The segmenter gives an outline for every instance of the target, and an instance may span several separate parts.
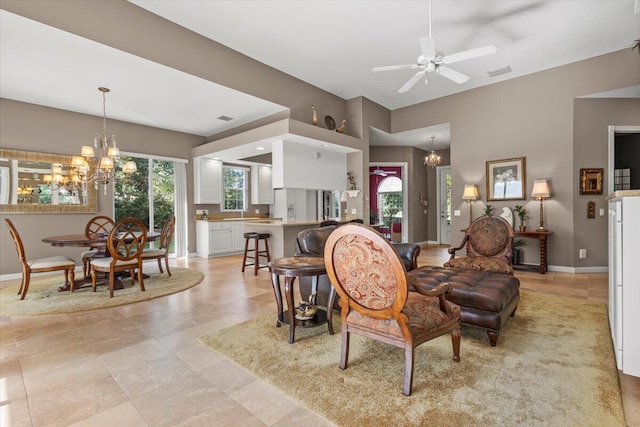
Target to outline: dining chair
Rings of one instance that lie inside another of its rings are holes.
[[[117,222],[109,233],[107,241],[108,249],[110,257],[94,259],[90,263],[92,283],[92,287],[94,292],[96,291],[97,279],[97,273],[100,272],[108,273],[108,282],[110,299],[113,297],[116,273],[125,271],[129,272],[132,281],[135,281],[136,268],[141,291],[145,291],[143,279],[142,264],[142,260],[141,255],[147,240],[147,235],[145,226],[139,219],[131,218],[125,218]]]
[[[25,254],[24,247],[19,234],[13,223],[9,219],[5,219],[12,237],[16,246],[19,259],[22,265],[22,278],[21,285],[18,292],[20,296],[20,300],[23,300],[27,294],[30,282],[30,277],[32,273],[36,273],[56,271],[63,271],[65,276],[65,284],[69,282],[71,291],[74,291],[74,277],[75,261],[69,257],[63,256],[57,256],[31,260],[27,260]]]
[[[169,265],[169,247],[175,231],[175,226],[176,220],[175,216],[170,216],[165,221],[162,227],[159,242],[159,246],[157,249],[153,248],[145,248],[142,253],[142,261],[157,259],[160,272],[163,273],[162,260],[163,258],[165,261],[166,269],[169,276],[171,276]]]
[[[116,223],[113,220],[107,216],[99,215],[90,219],[86,225],[85,230],[85,236],[90,239],[97,239],[107,236]],[[101,258],[106,256],[106,251],[104,247],[99,247],[91,246],[89,250],[82,252],[81,256],[83,265],[83,271],[84,277],[87,277],[89,272],[90,261],[97,258]]]
[[[347,369],[350,333],[354,333],[404,349],[404,379],[403,394],[409,396],[412,390],[414,355],[416,346],[444,334],[451,333],[454,361],[460,361],[460,307],[447,301],[444,296],[450,285],[443,283],[432,290],[409,291],[409,279],[396,249],[374,229],[360,224],[348,224],[339,227],[328,236],[324,251],[324,258],[328,276],[340,299],[342,330],[340,369]],[[360,363],[367,363],[365,354]]]

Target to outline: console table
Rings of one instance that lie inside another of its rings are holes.
[[[545,274],[547,270],[547,242],[548,236],[552,234],[552,231],[546,230],[532,230],[520,231],[514,230],[514,237],[536,238],[539,240],[540,252],[540,266],[539,268],[540,274]]]

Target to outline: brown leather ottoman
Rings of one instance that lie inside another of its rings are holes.
[[[424,266],[408,272],[413,290],[423,289],[430,290],[443,282],[449,283],[450,287],[449,291],[446,295],[446,299],[460,306],[461,310],[461,321],[467,324],[486,328],[491,346],[496,346],[500,331],[509,316],[514,317],[519,299],[519,280],[513,276],[504,274],[485,271],[469,270],[440,267]]]

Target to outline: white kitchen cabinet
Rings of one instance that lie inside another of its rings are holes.
[[[244,251],[244,247],[245,241],[244,237],[245,223],[243,222],[234,222],[232,226],[232,247],[234,252]]]
[[[226,254],[240,252],[244,250],[244,222],[226,221],[197,221],[196,230],[196,242],[197,256],[205,258]]]
[[[253,165],[251,168],[251,203],[255,205],[258,204],[274,204],[274,192],[272,184],[272,167],[267,165]]]
[[[194,158],[194,203],[199,204],[220,204],[222,201],[222,161],[207,158]]]
[[[640,311],[637,307],[640,303],[640,263],[638,263],[638,244],[640,237],[640,196],[634,196],[620,197],[625,191],[621,191],[607,198],[609,202],[609,318],[617,365],[625,374],[640,377],[640,333],[636,330],[640,322]]]

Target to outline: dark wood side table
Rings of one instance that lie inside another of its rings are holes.
[[[335,291],[332,287],[330,292],[326,310],[319,308],[314,318],[307,320],[300,320],[295,318],[295,308],[293,287],[296,277],[306,277],[311,276],[316,277],[327,273],[323,257],[310,257],[298,256],[275,259],[269,263],[272,277],[272,284],[277,305],[278,313],[278,319],[275,327],[279,327],[284,324],[288,324],[290,329],[289,338],[289,343],[292,344],[295,338],[295,327],[315,327],[327,323],[329,332],[332,336],[334,333],[332,323],[332,308],[334,304],[335,296]],[[285,276],[285,293],[288,309],[285,313],[283,309],[280,281],[280,276]]]
[[[547,242],[548,236],[552,234],[552,231],[546,230],[532,230],[520,231],[514,230],[514,237],[536,238],[539,240],[540,252],[540,265],[539,270],[540,274],[545,274],[547,270],[547,256],[548,252],[547,247]]]

